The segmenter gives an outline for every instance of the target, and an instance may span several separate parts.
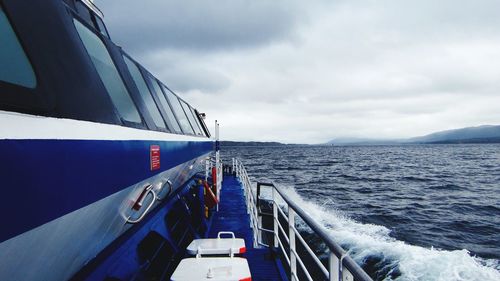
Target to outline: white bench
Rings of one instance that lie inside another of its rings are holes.
[[[171,281],[198,281],[202,280],[219,281],[247,281],[251,280],[250,270],[246,259],[237,257],[203,257],[205,258],[196,257],[194,258],[186,258],[181,261],[171,277]]]
[[[191,255],[195,255],[199,256],[204,255],[212,255],[229,254],[231,257],[235,254],[241,254],[246,252],[245,242],[244,239],[236,238],[233,232],[219,232],[216,238],[195,239],[191,242],[187,248],[187,252]],[[221,238],[222,235],[231,235],[231,238]]]

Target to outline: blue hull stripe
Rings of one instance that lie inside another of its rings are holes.
[[[1,190],[0,212],[3,221],[0,230],[0,242],[6,240],[101,199],[154,175],[205,154],[212,150],[213,142],[157,141],[118,141],[96,140],[0,140],[0,180]],[[160,160],[161,169],[150,171],[150,145],[160,145]]]

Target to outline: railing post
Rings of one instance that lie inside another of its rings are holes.
[[[262,240],[262,230],[261,232],[262,226],[262,216],[258,216],[258,241],[259,243],[263,243]]]
[[[206,160],[205,163],[205,181],[208,181],[209,169],[209,164],[210,160]]]
[[[291,281],[298,281],[296,277],[297,276],[296,265],[296,258],[295,253],[296,249],[295,238],[295,234],[294,230],[295,224],[295,213],[293,209],[289,206],[288,207],[288,211],[289,233],[289,237],[290,259]]]
[[[341,280],[344,281],[354,281],[354,277],[349,270],[345,269],[344,268],[341,272]]]
[[[247,213],[248,214],[250,214],[250,208],[251,200],[250,202],[251,196],[250,198],[251,194],[249,194],[250,190],[250,189],[248,185],[248,182],[245,178],[243,181],[244,190],[246,199]]]
[[[262,224],[262,217],[260,214],[260,202],[259,197],[260,195],[261,185],[258,181],[257,185],[257,189],[256,198],[255,197],[256,202],[255,203],[258,222],[257,227],[258,227],[257,232],[258,242],[259,244],[262,243],[262,236],[261,232]]]
[[[340,281],[340,265],[339,260],[335,254],[330,250],[329,253],[328,269],[329,273],[329,281]]]
[[[273,185],[272,189],[273,207],[273,220],[274,230],[273,228],[274,234],[274,247],[276,248],[279,246],[278,243],[279,228],[278,227],[278,213],[277,196],[277,192]]]

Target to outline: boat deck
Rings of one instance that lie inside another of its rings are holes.
[[[253,248],[253,237],[252,230],[250,226],[250,219],[247,213],[244,194],[242,186],[235,176],[231,175],[225,175],[221,191],[221,201],[219,205],[219,211],[215,212],[209,234],[209,237],[217,237],[218,231],[233,231],[236,237],[245,239],[246,249],[246,253],[243,255],[248,261],[253,280],[284,280],[281,275],[276,262],[269,248]]]

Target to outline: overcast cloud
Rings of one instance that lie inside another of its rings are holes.
[[[421,135],[440,130],[487,124],[500,124],[500,16],[500,1],[477,0],[473,1],[425,1],[283,1],[231,0],[209,1],[167,1],[95,0],[105,15],[105,21],[113,39],[161,80],[201,111],[207,113],[207,123],[211,128],[214,118],[221,122],[221,138],[228,140],[260,140],[293,143],[322,143],[333,138],[348,137],[397,138]]]

